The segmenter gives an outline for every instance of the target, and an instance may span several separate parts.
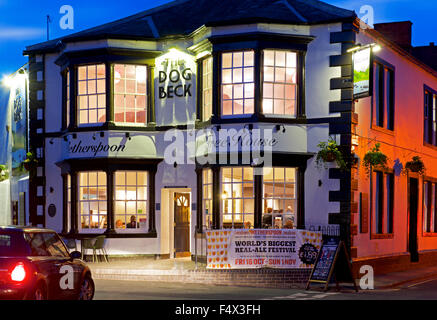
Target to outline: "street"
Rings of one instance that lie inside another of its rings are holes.
[[[369,290],[356,293],[351,288],[342,288],[340,292],[336,291],[335,287],[326,292],[319,290],[315,287],[308,291],[296,289],[278,289],[222,286],[195,284],[173,283],[138,281],[95,280],[96,286],[95,300],[437,300],[437,278],[425,281],[420,281],[416,283],[410,283],[393,289],[379,290]]]

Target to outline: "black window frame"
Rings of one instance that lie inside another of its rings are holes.
[[[155,115],[154,78],[155,58],[163,53],[160,51],[150,51],[131,49],[106,48],[102,49],[96,49],[65,52],[54,62],[61,67],[62,87],[62,131],[85,131],[114,129],[121,130],[147,130],[149,126],[155,127]],[[124,64],[141,65],[147,67],[147,88],[146,111],[146,123],[137,125],[120,123],[114,121],[115,116],[114,111],[114,64]],[[78,88],[77,84],[78,74],[78,67],[86,65],[93,65],[96,64],[105,64],[106,70],[106,122],[92,125],[79,125],[77,113],[77,100]],[[70,122],[67,127],[66,104],[66,79],[67,71],[69,71],[70,79]]]
[[[158,165],[162,159],[117,159],[105,158],[103,159],[72,159],[66,160],[59,164],[63,178],[63,207],[64,207],[62,236],[71,237],[78,239],[97,236],[103,234],[110,238],[157,238],[155,211],[155,191],[155,178]],[[148,175],[148,200],[147,205],[148,209],[148,213],[147,217],[149,225],[147,232],[130,233],[118,232],[115,227],[115,213],[114,209],[115,195],[115,171],[147,171]],[[89,172],[91,171],[102,171],[106,173],[107,202],[107,229],[101,233],[96,232],[88,233],[85,231],[80,232],[78,227],[80,215],[78,211],[78,181],[80,172]],[[71,183],[71,198],[70,217],[68,217],[68,210],[64,210],[68,207],[68,178],[69,174]],[[70,220],[70,225],[67,224]]]
[[[279,34],[259,32],[245,33],[235,35],[217,36],[213,36],[207,39],[211,45],[211,54],[213,59],[213,97],[212,116],[210,121],[202,121],[201,112],[202,105],[198,98],[197,119],[202,125],[248,122],[297,123],[305,122],[306,118],[305,103],[305,70],[307,46],[315,38],[312,36],[300,36],[285,34]],[[265,116],[261,111],[262,98],[263,64],[262,50],[274,50],[293,51],[297,53],[297,79],[296,108],[296,117],[291,117],[277,116],[269,114]],[[230,116],[222,117],[221,112],[221,54],[226,52],[243,51],[254,50],[255,58],[255,64],[254,69],[255,79],[255,100],[254,113],[250,115],[234,117]],[[197,85],[198,92],[202,90],[202,85]],[[198,59],[198,67],[202,59]],[[199,72],[200,78],[203,75]]]
[[[391,132],[395,132],[395,114],[396,110],[395,105],[395,92],[396,85],[395,81],[396,73],[395,67],[386,61],[376,56],[373,58],[374,78],[372,105],[372,128],[382,129]],[[390,75],[389,83],[387,85],[387,75]]]
[[[394,237],[395,230],[394,227],[394,218],[395,198],[394,198],[396,186],[394,172],[390,171],[373,170],[370,182],[371,184],[371,192],[370,192],[372,204],[371,205],[371,213],[370,215],[371,221],[370,225],[371,229],[370,235],[372,239],[390,239]]]
[[[423,136],[424,145],[427,146],[437,147],[437,130],[434,125],[434,123],[437,123],[437,90],[435,90],[426,85],[424,85],[424,127],[424,138]],[[436,104],[434,107],[434,100]]]

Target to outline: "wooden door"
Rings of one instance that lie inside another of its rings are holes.
[[[174,243],[175,253],[190,253],[190,194],[184,193],[175,193],[174,196]]]

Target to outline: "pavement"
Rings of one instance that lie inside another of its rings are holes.
[[[156,260],[152,258],[124,259],[110,260],[110,262],[104,262],[88,263],[91,269],[94,278],[102,280],[121,280],[154,281],[152,280],[161,281],[167,278],[171,280],[182,279],[189,273],[193,275],[193,270],[205,270],[205,264],[198,262],[197,264],[191,260],[191,257],[174,259]],[[414,269],[410,270],[379,275],[374,275],[374,283],[375,289],[389,289],[398,287],[406,284],[436,278],[437,280],[437,266]],[[356,284],[359,286],[359,279]]]

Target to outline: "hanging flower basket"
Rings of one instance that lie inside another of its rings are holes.
[[[425,166],[423,162],[419,156],[414,156],[411,161],[407,162],[405,166],[405,169],[408,173],[408,171],[416,173],[418,173],[421,175],[425,174]]]
[[[9,173],[6,166],[4,165],[0,165],[0,182],[8,179],[9,177]]]
[[[380,150],[380,145],[381,144],[377,143],[374,148],[370,151],[366,153],[363,159],[363,165],[366,169],[366,172],[368,176],[369,176],[374,168],[378,168],[385,169],[387,168],[388,157],[383,153]]]
[[[32,152],[28,152],[26,155],[26,159],[21,163],[22,167],[27,171],[29,171],[34,168],[37,167],[38,162],[35,156]]]
[[[347,166],[342,153],[339,148],[339,146],[334,139],[329,139],[329,142],[321,142],[317,145],[320,149],[316,157],[316,162],[318,167],[326,166],[326,163],[336,162],[337,164],[342,170],[347,169]]]

